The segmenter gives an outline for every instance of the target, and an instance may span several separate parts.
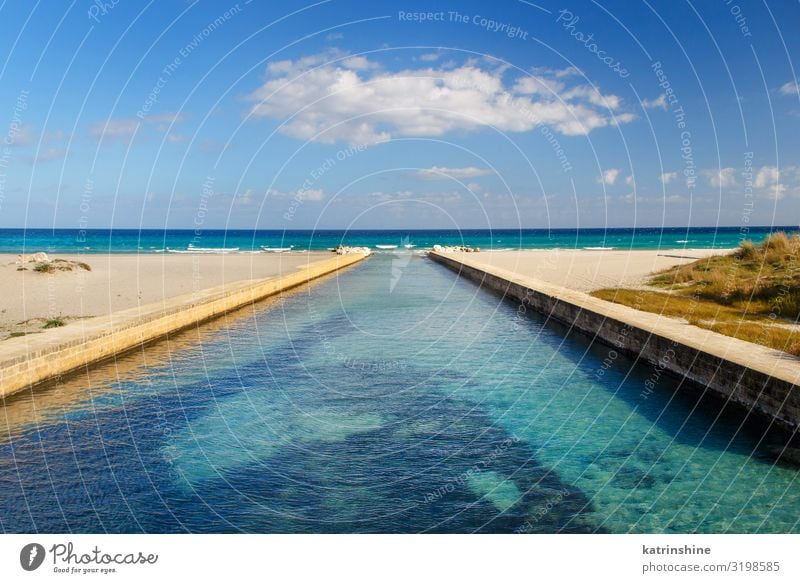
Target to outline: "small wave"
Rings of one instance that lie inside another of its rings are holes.
[[[584,250],[611,250],[615,249],[615,247],[597,246],[589,246],[587,247],[583,247]]]
[[[217,248],[191,247],[182,250],[180,249],[175,249],[167,248],[165,252],[179,254],[222,254],[235,253],[239,252],[239,248]]]
[[[685,243],[694,242],[697,240],[677,240],[676,243]]]
[[[374,246],[378,249],[386,250],[391,249],[395,249],[399,246],[397,245],[392,245],[378,244]]]

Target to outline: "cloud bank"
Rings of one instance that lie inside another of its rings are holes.
[[[505,132],[525,132],[544,124],[565,135],[585,135],[596,129],[632,121],[635,116],[622,110],[621,99],[614,95],[601,93],[596,87],[581,83],[569,83],[577,78],[576,72],[541,71],[531,75],[512,75],[506,67],[486,67],[472,61],[455,68],[435,67],[386,71],[379,64],[364,57],[345,57],[324,54],[270,63],[267,68],[266,81],[246,97],[252,104],[249,115],[283,121],[282,132],[295,138],[326,143],[342,142],[372,144],[398,137],[437,137],[453,131],[476,131],[490,126]]]

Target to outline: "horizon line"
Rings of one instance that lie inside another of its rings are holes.
[[[369,232],[402,231],[414,232],[447,231],[469,232],[474,231],[527,231],[532,230],[549,231],[606,230],[703,229],[738,229],[742,230],[763,229],[800,229],[800,225],[697,225],[693,226],[641,226],[629,227],[609,226],[591,227],[587,226],[579,227],[528,227],[438,228],[407,228],[403,227],[381,228],[293,228],[240,228],[216,227],[199,229],[190,227],[100,227],[87,228],[75,227],[10,227],[0,226],[0,231],[18,231],[35,230],[92,232],[107,231],[180,231],[193,232],[198,230],[203,232],[216,231],[237,231],[258,232],[263,231],[286,232],[303,232],[346,231]]]

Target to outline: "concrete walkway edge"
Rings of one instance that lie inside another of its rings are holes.
[[[654,366],[689,380],[699,388],[706,388],[720,397],[734,402],[791,432],[798,431],[800,424],[800,359],[786,353],[696,327],[681,321],[595,298],[585,293],[565,288],[482,264],[478,258],[455,258],[446,254],[431,252],[428,257],[473,281],[510,297],[563,324],[587,334],[619,351],[644,359]],[[651,387],[643,387],[643,395],[649,390],[657,390],[657,382]]]
[[[45,333],[25,336],[6,340],[0,343],[0,398],[4,398],[16,392],[107,359],[141,345],[216,317],[354,264],[364,259],[362,254],[350,254],[312,262],[296,271],[260,280],[241,281],[167,299],[163,301],[74,322],[63,328],[49,330]]]

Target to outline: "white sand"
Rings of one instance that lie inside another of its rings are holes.
[[[544,250],[491,251],[476,253],[453,253],[453,257],[463,257],[525,276],[580,291],[590,291],[607,287],[635,287],[643,285],[650,274],[680,264],[686,264],[705,257],[726,253],[731,250],[688,249],[668,250],[596,250],[554,249]]]
[[[88,263],[92,271],[77,268],[72,271],[49,274],[33,272],[33,263],[24,264],[27,270],[19,272],[18,255],[0,255],[0,340],[13,332],[27,332],[40,331],[46,319],[60,317],[68,320],[108,314],[115,311],[159,301],[179,295],[238,281],[264,278],[290,272],[316,260],[330,258],[333,254],[326,252],[310,253],[215,255],[88,255],[53,255],[49,258]]]

